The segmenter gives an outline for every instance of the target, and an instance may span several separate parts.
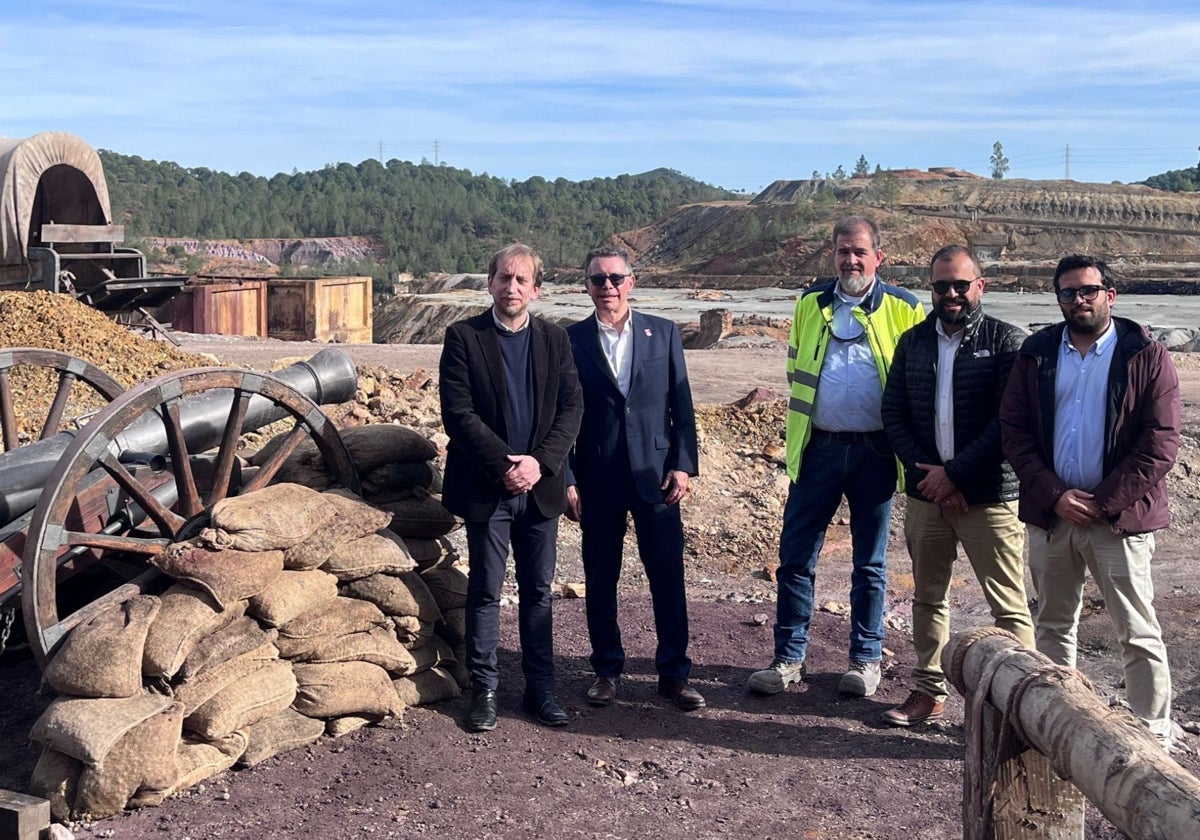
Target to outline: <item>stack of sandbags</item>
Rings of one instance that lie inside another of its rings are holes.
[[[461,526],[461,521],[444,509],[440,502],[442,476],[436,461],[438,454],[436,446],[419,432],[397,424],[376,424],[345,429],[341,436],[359,476],[364,500],[392,514],[390,530],[404,539],[427,540],[439,538]],[[321,454],[314,443],[305,440],[283,463],[274,480],[281,483],[294,483],[325,491],[335,480],[325,469]],[[248,459],[253,466],[261,466],[277,451],[283,440],[282,436],[273,439]]]
[[[281,484],[215,504],[211,525],[195,539],[170,545],[150,562],[175,581],[161,596],[143,596],[103,609],[70,633],[46,668],[46,681],[61,694],[34,727],[33,737],[46,745],[33,777],[32,791],[49,799],[57,820],[107,816],[124,808],[153,804],[237,763],[255,764],[281,751],[311,743],[327,732],[336,735],[401,712],[405,705],[392,681],[453,659],[447,650],[415,657],[397,633],[397,623],[372,603],[340,593],[338,586],[381,575],[417,575],[402,541],[385,529],[392,516],[340,490],[323,493],[299,485]],[[412,612],[432,624],[436,605],[426,593],[429,604]],[[410,643],[420,635],[420,618],[402,634]]]
[[[392,621],[399,639],[409,650],[424,650],[436,635],[447,643],[418,663],[419,671],[397,681],[408,705],[431,702],[458,694],[444,675],[452,674],[454,683],[465,688],[467,681],[464,663],[466,569],[446,537],[463,523],[443,508],[439,497],[442,479],[436,446],[417,431],[395,424],[378,424],[346,429],[340,433],[360,478],[363,499],[391,515],[386,536],[395,539],[415,566],[416,572],[379,569],[375,574],[367,574],[368,558],[389,551],[382,543],[364,544],[340,551],[338,576],[343,594],[373,602]],[[319,490],[333,482],[315,445],[305,443],[284,462],[275,481],[296,482]],[[278,437],[249,459],[253,465],[262,465],[279,448]],[[348,557],[363,558],[356,568],[347,567]],[[430,668],[440,669],[438,674],[422,674]],[[422,686],[413,690],[414,681]]]

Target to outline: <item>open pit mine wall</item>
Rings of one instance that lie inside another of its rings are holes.
[[[733,277],[736,284],[760,285],[759,277],[810,277],[830,272],[829,230],[837,217],[846,212],[862,212],[877,218],[883,229],[883,247],[891,265],[924,266],[937,247],[954,241],[974,246],[986,263],[1054,262],[1067,252],[1095,253],[1115,264],[1146,267],[1144,272],[1126,271],[1127,279],[1179,279],[1196,281],[1200,262],[1200,193],[1167,193],[1146,187],[1049,181],[1002,181],[950,179],[902,181],[886,202],[870,178],[844,181],[778,181],[751,201],[684,206],[655,224],[616,236],[637,254],[643,273]]]

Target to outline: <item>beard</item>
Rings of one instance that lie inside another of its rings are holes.
[[[1103,332],[1108,326],[1110,319],[1110,310],[1106,307],[1099,307],[1093,306],[1090,311],[1072,311],[1065,314],[1065,319],[1071,332],[1082,334],[1097,334]]]
[[[939,301],[935,309],[936,314],[941,322],[947,325],[957,325],[965,323],[973,312],[978,308],[978,304],[974,305],[967,301],[958,301],[961,305],[957,311],[953,311],[947,310],[946,305],[947,301],[944,299]]]
[[[854,297],[862,296],[870,287],[874,280],[874,276],[870,276],[850,274],[849,276],[843,275],[839,275],[839,283],[842,290],[848,295]]]

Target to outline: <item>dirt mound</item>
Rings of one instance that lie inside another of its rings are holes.
[[[5,347],[27,347],[62,351],[92,363],[127,388],[166,372],[197,367],[213,362],[181,351],[168,344],[144,338],[117,324],[108,317],[67,295],[37,292],[0,292],[0,332]],[[58,378],[56,372],[21,366],[15,368],[10,377],[19,428],[22,433],[30,434],[40,429],[55,394]],[[65,417],[67,421],[81,413],[100,407],[104,401],[87,387],[74,387]]]

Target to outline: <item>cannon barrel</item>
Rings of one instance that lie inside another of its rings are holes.
[[[74,432],[64,432],[50,438],[0,454],[0,525],[11,523],[35,507],[43,486],[74,437]],[[271,375],[319,404],[340,403],[352,398],[357,384],[355,364],[344,352],[331,348],[322,350],[308,360],[297,362]],[[180,420],[189,451],[200,452],[218,445],[233,407],[234,395],[232,389],[218,389],[180,402]],[[150,413],[128,427],[113,441],[116,450],[158,455],[167,454],[168,443],[162,418]],[[249,432],[286,417],[286,412],[264,397],[256,396],[250,400],[241,431]]]

